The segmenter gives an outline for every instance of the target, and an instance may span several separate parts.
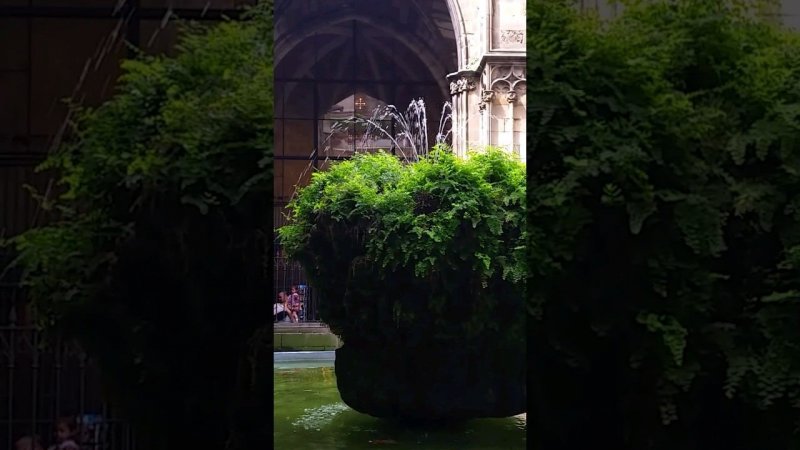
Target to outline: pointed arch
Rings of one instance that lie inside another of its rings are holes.
[[[275,38],[275,66],[280,65],[283,59],[304,41],[318,33],[334,29],[338,25],[351,21],[356,21],[371,27],[386,30],[391,34],[404,37],[395,41],[404,46],[417,56],[428,69],[432,77],[438,84],[443,94],[449,97],[449,85],[446,79],[448,71],[444,64],[427,42],[415,36],[407,34],[404,30],[391,23],[376,23],[376,18],[360,12],[346,12],[333,18],[329,17],[319,17],[305,22],[303,27],[293,32],[289,32]]]
[[[446,0],[447,5],[456,40],[457,60],[457,70],[461,70],[462,68],[466,67],[469,56],[469,49],[467,43],[466,25],[465,25],[461,9],[459,0]]]

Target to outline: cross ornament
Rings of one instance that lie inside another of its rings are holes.
[[[355,104],[358,108],[361,111],[366,104],[363,99],[364,98],[359,97]]]

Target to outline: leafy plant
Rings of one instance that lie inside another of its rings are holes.
[[[251,338],[267,321],[265,258],[271,234],[270,201],[272,194],[272,2],[263,2],[238,21],[228,21],[210,28],[190,26],[184,30],[176,58],[143,56],[125,62],[117,93],[110,101],[95,109],[78,110],[69,141],[47,159],[40,169],[57,171],[62,192],[42,205],[58,215],[53,223],[30,230],[7,241],[19,255],[13,265],[23,269],[22,284],[28,287],[43,330],[76,338],[99,365],[115,405],[135,423],[139,442],[151,449],[202,446],[254,447],[269,439],[260,420],[271,405],[271,392],[257,380],[268,369],[249,365],[253,352]]]
[[[626,3],[623,14],[608,22],[578,11],[568,2],[529,2],[528,11],[529,148],[530,300],[536,321],[531,345],[534,383],[542,383],[542,393],[532,401],[543,406],[533,419],[534,433],[551,446],[577,446],[583,439],[610,441],[617,448],[653,449],[696,448],[798,448],[800,380],[797,250],[800,243],[798,156],[800,100],[800,38],[758,17],[760,2],[682,0]],[[581,411],[593,420],[576,419],[571,411]]]
[[[476,153],[466,160],[459,159],[443,148],[437,148],[426,158],[408,166],[386,153],[360,154],[348,161],[335,164],[330,170],[313,174],[310,184],[301,189],[290,205],[291,222],[279,230],[286,252],[304,265],[315,286],[325,297],[320,306],[320,316],[346,343],[364,340],[418,342],[424,339],[471,341],[487,334],[518,344],[523,343],[524,313],[522,309],[527,269],[525,263],[525,191],[524,166],[496,148]]]

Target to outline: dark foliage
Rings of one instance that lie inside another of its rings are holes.
[[[271,344],[262,329],[269,321],[267,249],[271,235],[272,174],[268,167],[272,153],[272,2],[263,2],[239,22],[229,22],[207,29],[193,26],[184,34],[177,58],[147,57],[125,62],[118,93],[109,102],[94,110],[82,111],[74,128],[74,139],[46,160],[42,169],[57,169],[66,193],[42,205],[60,213],[56,222],[31,230],[9,241],[20,255],[15,264],[24,269],[24,280],[45,331],[76,338],[101,367],[103,381],[115,405],[135,424],[138,442],[145,448],[255,448],[270,440],[268,420],[271,410],[271,358],[262,351]]]
[[[546,448],[574,448],[601,443],[617,449],[799,449],[800,365],[800,259],[800,171],[800,38],[757,18],[758,7],[735,1],[682,0],[629,3],[620,18],[604,22],[579,12],[567,1],[530,2],[528,7],[529,163],[528,169],[531,276],[528,289],[537,320],[532,327],[532,403],[537,409],[528,417],[532,435]]]

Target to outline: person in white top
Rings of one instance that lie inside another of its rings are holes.
[[[288,299],[286,293],[282,291],[278,293],[278,298],[276,302],[273,307],[274,322],[278,322],[285,321],[289,317],[289,313],[287,305]]]

